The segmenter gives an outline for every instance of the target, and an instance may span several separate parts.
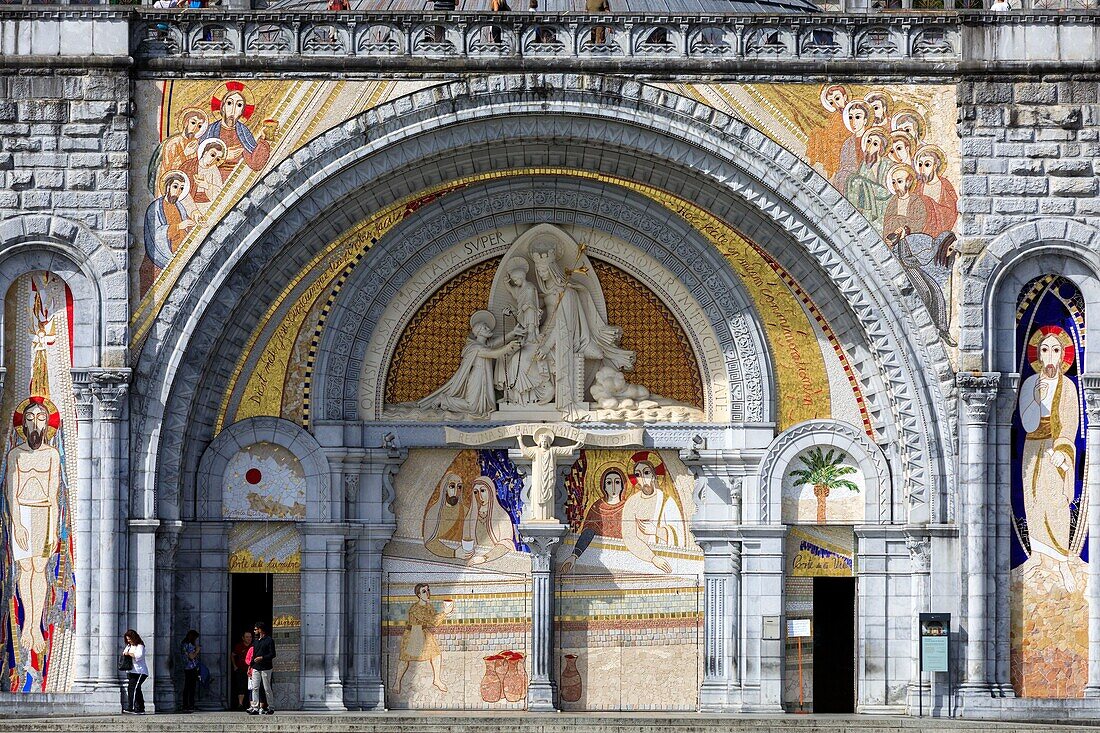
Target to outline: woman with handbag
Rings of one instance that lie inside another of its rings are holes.
[[[125,645],[118,664],[119,670],[127,672],[127,691],[126,706],[123,710],[124,713],[145,714],[145,705],[141,687],[148,676],[148,668],[145,656],[145,646],[141,637],[135,630],[130,629],[125,632],[123,639]]]
[[[199,657],[201,650],[199,642],[199,633],[192,628],[186,634],[180,648],[184,671],[183,705],[181,710],[185,713],[195,712],[196,696],[200,673],[200,661]]]

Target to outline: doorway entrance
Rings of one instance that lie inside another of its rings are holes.
[[[269,573],[231,573],[230,578],[230,597],[228,638],[232,647],[239,643],[243,631],[251,631],[256,621],[263,621],[268,625],[269,633],[272,626],[273,614],[273,575]],[[230,673],[228,681],[227,692],[228,707],[232,709],[237,706],[239,690],[234,688],[240,681],[236,675]]]
[[[853,713],[855,709],[855,577],[813,577],[813,657],[814,661],[813,682],[813,712],[818,713]]]

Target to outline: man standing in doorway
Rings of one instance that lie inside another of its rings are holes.
[[[266,624],[261,621],[257,621],[254,626],[255,641],[253,643],[252,670],[253,680],[253,705],[248,712],[253,715],[260,714],[269,715],[274,713],[273,707],[272,669],[276,651],[274,642],[267,632]],[[261,702],[260,691],[262,687],[265,702]]]

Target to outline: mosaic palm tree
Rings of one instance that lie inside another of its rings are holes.
[[[817,500],[817,521],[820,525],[826,522],[826,499],[834,488],[858,492],[859,488],[855,483],[843,477],[856,473],[856,468],[843,463],[844,456],[842,452],[831,449],[825,454],[821,448],[815,448],[799,457],[805,468],[791,471],[789,475],[798,479],[798,485],[808,484],[813,486],[814,494]]]

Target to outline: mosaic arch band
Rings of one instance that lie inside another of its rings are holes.
[[[73,512],[75,493],[75,413],[72,395],[73,300],[67,285],[53,273],[38,271],[19,276],[8,291],[5,307],[5,364],[9,372],[3,391],[3,413],[6,417],[6,447],[3,459],[3,563],[0,580],[3,596],[3,622],[0,633],[7,687],[12,692],[66,692],[71,681],[75,611],[75,584],[73,572]]]
[[[1087,577],[1086,533],[1088,500],[1084,478],[1086,420],[1078,375],[1084,355],[1084,307],[1079,289],[1066,278],[1047,276],[1029,283],[1020,297],[1017,313],[1017,337],[1021,379],[1013,420],[1012,521],[1013,527],[1011,656],[1012,680],[1018,694],[1027,697],[1080,697],[1087,678],[1087,644],[1081,630],[1087,624],[1088,608],[1085,592]]]

